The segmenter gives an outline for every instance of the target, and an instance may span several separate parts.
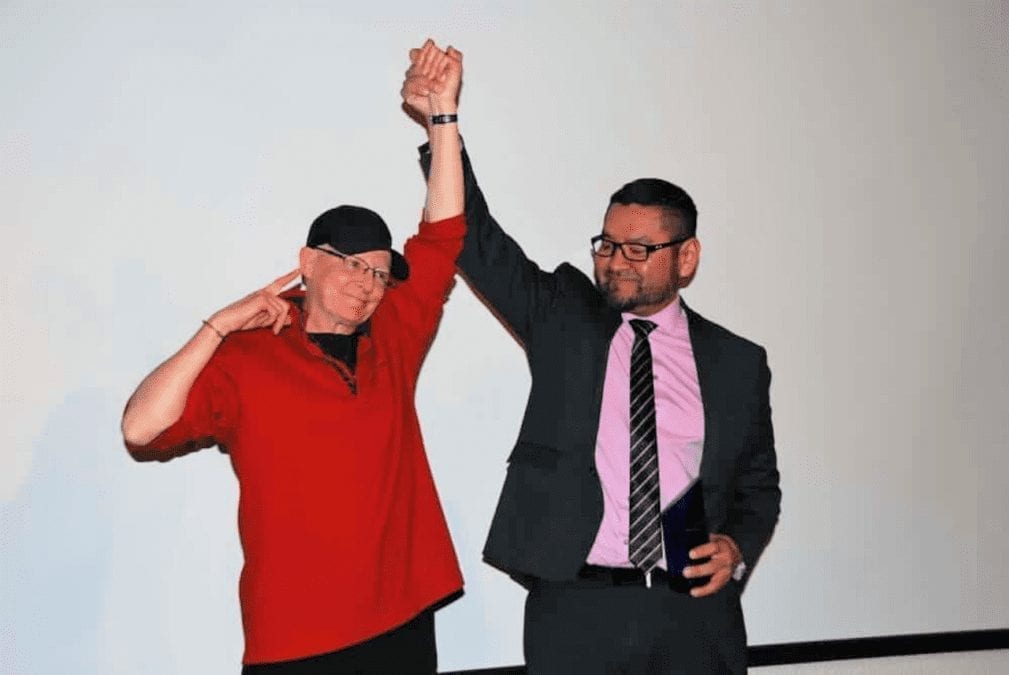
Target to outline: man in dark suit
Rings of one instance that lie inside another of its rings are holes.
[[[525,656],[530,673],[655,672],[740,672],[746,669],[746,639],[740,603],[740,590],[772,533],[779,514],[780,497],[769,402],[770,375],[764,349],[699,316],[678,295],[695,275],[702,250],[696,235],[696,207],[686,191],[658,178],[631,181],[611,196],[600,233],[592,239],[595,283],[566,262],[548,273],[531,261],[492,217],[464,151],[467,233],[458,265],[470,284],[524,346],[532,377],[529,400],[484,552],[485,559],[529,588],[525,618]],[[684,547],[693,563],[677,570],[677,545],[682,546],[684,522],[669,515],[702,508],[703,544]],[[410,68],[403,90],[404,101],[422,116],[425,92],[440,85]],[[422,165],[426,168],[430,157],[422,147]]]

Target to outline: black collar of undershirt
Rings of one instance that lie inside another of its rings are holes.
[[[345,364],[353,374],[356,368],[358,340],[361,335],[368,335],[370,331],[370,320],[357,327],[353,334],[341,334],[324,332],[320,333],[306,332],[307,336],[328,356],[339,360]],[[289,300],[300,308],[304,316],[303,298],[289,298]]]
[[[356,367],[358,339],[361,333],[357,332],[349,335],[332,333],[307,333],[309,339],[319,346],[325,354],[344,363],[351,372],[355,372]]]

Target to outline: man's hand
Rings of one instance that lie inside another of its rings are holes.
[[[689,552],[690,558],[694,560],[707,557],[711,557],[708,562],[686,567],[683,573],[684,577],[691,578],[711,576],[709,583],[690,590],[692,597],[703,597],[716,593],[731,579],[733,570],[738,563],[742,561],[742,555],[734,540],[727,535],[714,533],[709,536],[709,543],[696,547]]]
[[[431,78],[437,85],[429,97],[432,108],[432,114],[444,114],[456,112],[457,108],[462,75],[462,53],[449,45],[445,52],[434,59],[431,65]]]
[[[411,64],[406,73],[401,93],[406,111],[419,122],[427,126],[432,114],[450,114],[456,112],[462,73],[462,53],[450,46],[444,51],[440,50],[432,40],[428,39],[421,48],[409,50]]]
[[[301,274],[300,268],[297,268],[276,279],[268,285],[223,308],[210,317],[209,322],[214,329],[225,335],[238,330],[246,330],[271,326],[274,334],[278,334],[283,327],[291,323],[289,303],[277,297],[284,289],[289,284]]]

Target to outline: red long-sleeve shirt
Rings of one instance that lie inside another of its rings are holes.
[[[194,382],[181,418],[146,446],[128,448],[136,457],[169,459],[187,447],[218,444],[228,451],[240,486],[239,531],[245,558],[239,589],[245,635],[244,663],[278,662],[336,650],[368,639],[407,622],[421,610],[462,588],[462,578],[424,451],[413,397],[419,369],[438,323],[465,232],[464,218],[460,217],[424,224],[404,247],[412,275],[406,283],[388,291],[371,318],[370,331],[359,338],[356,396],[320,349],[306,335],[297,301],[292,307],[293,322],[276,337],[268,328],[231,333]],[[299,291],[284,295],[295,300],[304,294]]]

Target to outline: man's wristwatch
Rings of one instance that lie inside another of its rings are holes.
[[[740,561],[733,569],[732,575],[732,579],[736,581],[741,581],[744,576],[745,576],[747,569],[746,563],[744,561]]]

